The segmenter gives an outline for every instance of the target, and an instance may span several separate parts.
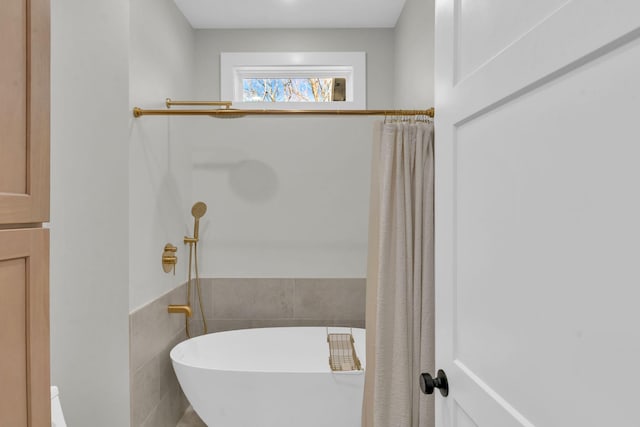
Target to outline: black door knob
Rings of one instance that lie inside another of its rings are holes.
[[[446,375],[443,370],[438,370],[436,378],[434,378],[428,373],[422,373],[420,376],[420,385],[421,391],[425,394],[432,394],[437,387],[440,391],[441,395],[445,397],[448,396],[448,383]]]

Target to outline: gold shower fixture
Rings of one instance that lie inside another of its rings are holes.
[[[192,310],[190,306],[188,305],[169,305],[168,308],[168,312],[171,313],[176,313],[180,314],[181,313],[185,314],[188,319],[192,316]]]
[[[175,276],[175,269],[178,259],[176,255],[177,247],[169,243],[167,243],[164,248],[162,256],[162,267],[164,272],[167,273],[171,272],[173,269],[173,273]]]
[[[207,209],[207,205],[203,202],[200,201],[195,203],[192,207],[191,213],[194,218],[194,230],[193,237],[185,236],[184,239],[184,244],[191,244],[199,242],[199,221],[206,213]]]
[[[193,313],[191,305],[192,301],[192,287],[194,283],[192,283],[192,265],[195,270],[195,281],[197,301],[202,321],[204,334],[208,333],[208,329],[202,299],[201,287],[198,269],[198,257],[197,250],[199,238],[199,220],[206,214],[207,208],[205,202],[196,202],[192,207],[191,212],[194,218],[194,228],[193,237],[187,236],[184,237],[184,245],[189,244],[189,263],[188,278],[186,286],[187,290],[187,302],[183,305],[169,305],[168,308],[169,313],[181,313],[185,314],[185,330],[188,338],[191,338],[190,319]]]

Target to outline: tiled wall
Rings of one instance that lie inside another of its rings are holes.
[[[203,303],[209,332],[250,328],[285,326],[332,326],[365,327],[365,279],[250,279],[234,278],[230,279],[201,279]],[[183,315],[168,315],[167,304],[184,304],[186,300],[186,285],[182,285],[147,305],[130,314],[131,384],[131,427],[174,427],[188,405],[180,389],[172,369],[169,354],[170,349],[185,338]],[[196,303],[191,328],[193,336],[202,333],[199,310]]]
[[[130,361],[131,427],[175,427],[188,405],[179,386],[170,361],[169,352],[173,346],[185,339],[184,316],[167,314],[167,304],[184,304],[186,283],[130,314]]]
[[[249,328],[292,326],[337,326],[364,327],[365,309],[365,279],[240,279],[201,279],[206,317],[210,332]],[[194,315],[193,327],[198,324]]]

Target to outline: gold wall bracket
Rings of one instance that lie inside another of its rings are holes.
[[[184,244],[191,244],[198,243],[199,239],[197,238],[186,236],[184,238]]]
[[[173,273],[175,276],[175,269],[178,259],[176,255],[177,247],[169,243],[167,243],[164,248],[162,256],[162,267],[164,272],[167,273],[171,272],[173,269]]]

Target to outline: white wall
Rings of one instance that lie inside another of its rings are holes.
[[[434,103],[434,42],[435,0],[406,0],[403,11],[397,22],[395,30],[395,78],[394,99],[396,108],[422,109],[432,107]]]
[[[128,278],[129,261],[128,234],[128,182],[129,136],[128,88],[129,0],[94,1],[66,0],[52,2],[52,44],[51,79],[52,84],[51,171],[51,336],[52,383],[59,386],[65,414],[69,426],[115,427],[129,426],[129,377]]]
[[[130,180],[129,207],[131,232],[129,237],[130,257],[130,290],[129,307],[133,311],[186,281],[188,254],[181,240],[190,232],[191,182],[191,159],[188,141],[193,118],[179,117],[150,116],[130,120]],[[194,97],[193,81],[194,77],[195,40],[194,31],[171,0],[136,0],[131,3],[130,107],[164,108],[164,98],[189,99]],[[160,262],[163,248],[166,242],[178,246],[176,275],[163,273]]]
[[[368,205],[373,117],[256,117],[236,119],[199,118],[195,123],[199,137],[193,144],[193,198],[205,201],[210,208],[202,222],[201,271],[205,277],[364,277],[366,269]],[[199,99],[219,99],[219,52],[226,51],[365,51],[367,55],[368,108],[390,108],[393,96],[393,29],[369,30],[201,30],[196,32],[196,77]]]

